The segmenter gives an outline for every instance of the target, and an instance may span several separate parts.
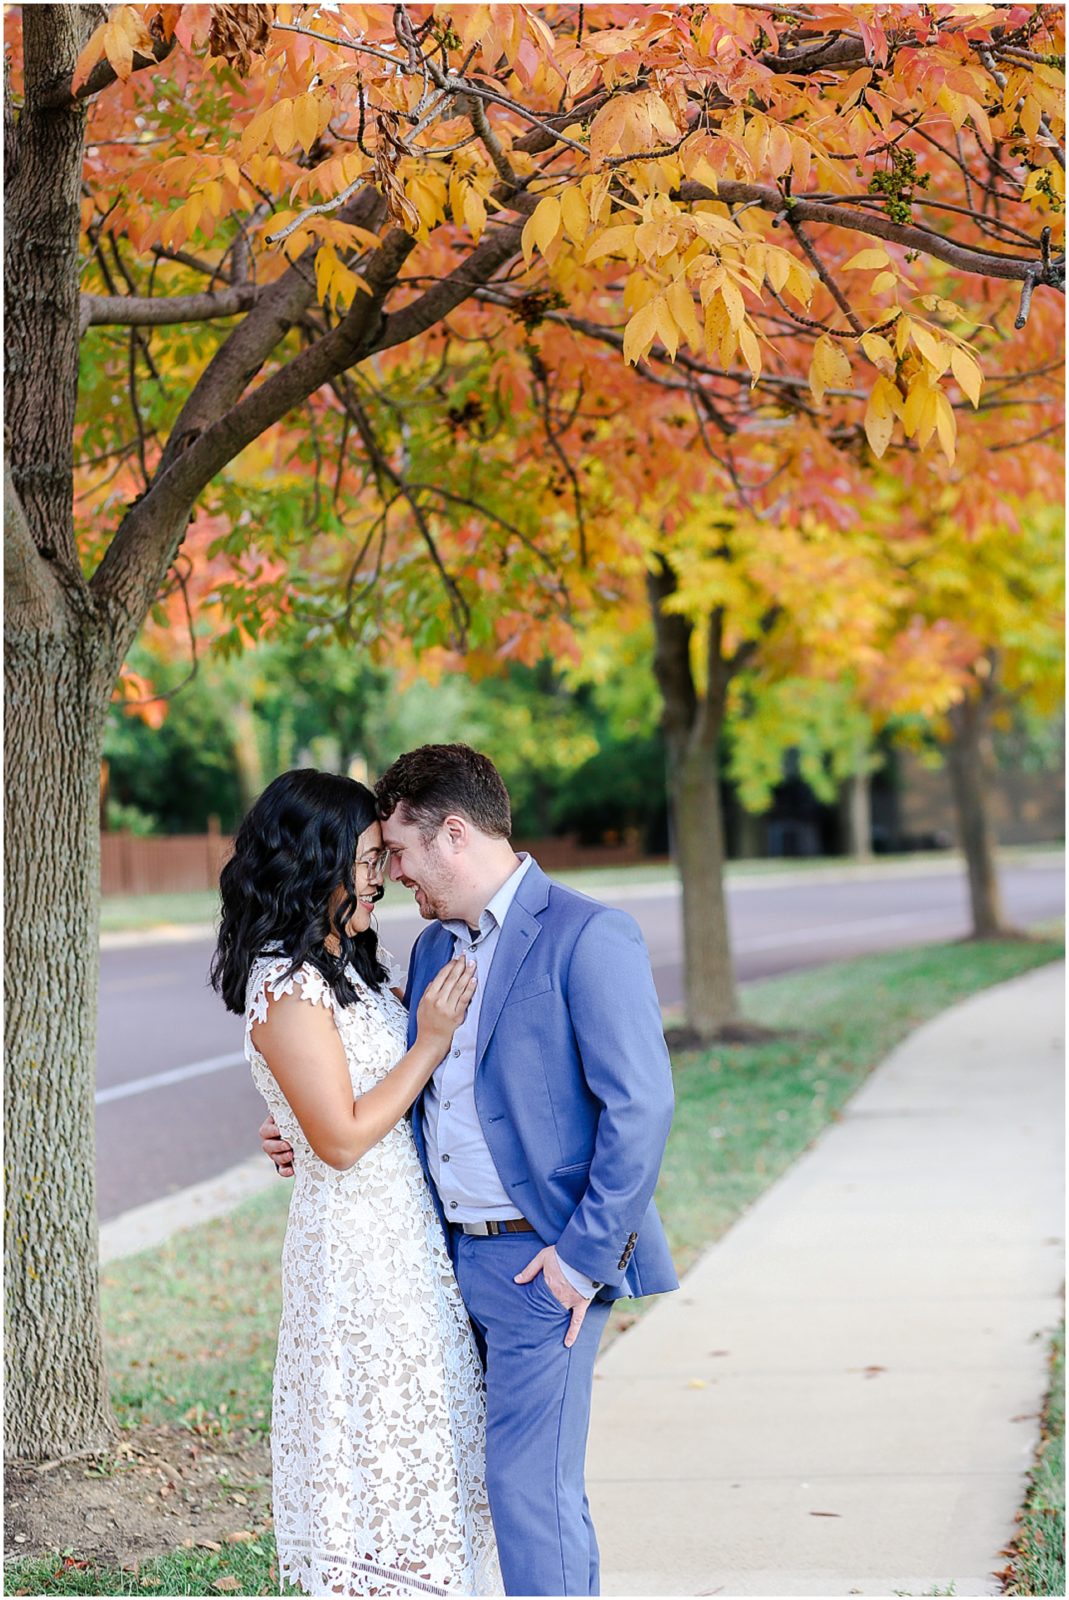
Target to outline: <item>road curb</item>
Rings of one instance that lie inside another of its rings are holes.
[[[101,1265],[148,1250],[166,1242],[174,1234],[227,1214],[240,1203],[276,1183],[273,1164],[262,1154],[250,1158],[216,1177],[128,1211],[100,1225],[99,1234],[99,1260]]]

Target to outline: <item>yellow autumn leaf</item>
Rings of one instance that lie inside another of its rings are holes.
[[[936,429],[939,417],[939,391],[934,387],[928,387],[923,390],[921,408],[916,431],[917,442],[923,447],[928,443]]]
[[[530,264],[535,246],[544,255],[560,230],[561,222],[561,202],[554,196],[544,196],[525,223],[521,237],[521,243],[526,263]]]
[[[329,293],[335,269],[339,264],[333,247],[326,245],[317,250],[315,261],[315,269],[317,297],[321,304],[325,302]]]
[[[883,248],[878,247],[864,249],[856,254],[843,264],[843,270],[878,270],[892,265],[891,258]]]
[[[270,124],[272,139],[276,149],[280,155],[284,155],[292,148],[294,141],[294,119],[292,99],[286,97],[277,102],[272,111]]]
[[[839,345],[826,335],[821,335],[815,344],[809,375],[810,388],[816,402],[820,404],[828,388],[853,387],[852,371],[848,357]]]
[[[896,287],[898,280],[896,273],[889,270],[881,270],[870,284],[870,291],[875,294],[882,294]]]
[[[621,134],[630,113],[628,103],[629,97],[620,95],[611,99],[599,110],[590,126],[590,151],[592,163],[598,167],[608,157],[619,151]]]
[[[625,327],[623,347],[624,358],[627,363],[634,365],[645,356],[657,335],[658,297],[652,300],[638,310]]]
[[[738,331],[739,347],[755,384],[760,375],[762,366],[759,342],[750,325],[743,325]]]
[[[879,459],[883,456],[893,434],[894,422],[901,408],[901,399],[893,383],[881,376],[876,381],[869,397],[864,420],[865,433],[874,455]]]
[[[745,320],[745,304],[742,294],[735,284],[726,279],[721,286],[721,292],[732,330],[738,332]]]
[[[781,293],[786,285],[790,270],[791,260],[788,253],[777,248],[769,248],[766,253],[765,270],[768,282],[777,293]]]
[[[632,224],[611,226],[595,238],[588,247],[583,259],[588,264],[607,255],[620,254],[633,261],[635,253],[635,228]]]
[[[651,302],[654,312],[657,333],[671,360],[675,359],[679,341],[679,331],[664,296],[658,296]]]
[[[955,347],[951,354],[951,369],[960,388],[976,409],[979,405],[983,384],[983,375],[979,366],[968,353],[959,347]]]
[[[956,433],[956,420],[948,398],[940,389],[935,393],[935,425],[941,447],[949,464],[953,465],[955,457]]]
[[[937,377],[943,375],[949,364],[952,347],[936,337],[931,330],[914,321],[911,328],[912,341]]]
[[[698,351],[702,344],[703,334],[695,309],[690,289],[683,279],[677,279],[668,287],[665,297],[673,319],[680,332],[692,350]]]
[[[319,130],[319,105],[317,96],[313,94],[299,96],[293,103],[293,127],[298,142],[306,154],[310,151],[318,136]]]
[[[925,372],[912,379],[902,412],[903,428],[908,438],[912,438],[916,433],[921,422],[928,397],[932,391]]]
[[[590,227],[590,211],[585,196],[576,184],[565,189],[560,195],[561,216],[566,232],[573,242],[578,243],[585,237]]]
[[[860,344],[862,351],[877,368],[889,376],[895,371],[896,362],[894,349],[882,335],[869,331],[861,337]]]
[[[486,226],[486,210],[484,201],[474,188],[468,187],[465,192],[463,203],[463,217],[472,234],[473,242],[478,243],[481,238]]]
[[[248,125],[243,133],[239,153],[243,161],[267,142],[272,119],[273,107],[269,107],[256,115]]]

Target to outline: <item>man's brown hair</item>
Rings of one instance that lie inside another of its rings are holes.
[[[429,744],[403,754],[385,772],[374,787],[380,817],[385,820],[400,806],[404,817],[419,826],[425,838],[434,836],[447,815],[463,815],[489,836],[508,839],[512,830],[509,795],[500,775],[490,759],[465,744]]]

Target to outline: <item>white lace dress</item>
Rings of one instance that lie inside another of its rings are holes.
[[[315,1156],[251,1035],[252,1023],[266,1019],[268,997],[289,993],[331,1009],[345,1048],[355,1097],[370,1090],[406,1050],[406,1012],[387,986],[375,993],[349,969],[360,999],[342,1008],[321,974],[307,964],[287,979],[288,959],[279,953],[256,960],[247,987],[245,1048],[256,1085],[294,1151],[295,1175],[282,1260],[283,1305],[275,1370],[272,1426],[273,1508],[280,1574],[312,1595],[482,1595],[502,1592],[484,1481],[484,1385],[476,1347],[407,1120],[403,1120],[348,1171],[338,1172]]]

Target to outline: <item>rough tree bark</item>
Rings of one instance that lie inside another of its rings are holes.
[[[88,9],[46,4],[25,10],[26,102],[15,130],[7,105],[5,271],[7,315],[5,521],[5,749],[7,797],[5,843],[7,1201],[5,1239],[9,1332],[6,1355],[6,1443],[9,1454],[43,1456],[102,1444],[111,1431],[97,1310],[95,1192],[92,1145],[99,855],[97,824],[100,744],[115,666],[106,614],[96,604],[78,569],[72,518],[73,432],[78,353],[78,236],[84,105],[41,106],[47,91],[71,67],[97,16]]]
[[[950,737],[946,746],[948,767],[957,818],[959,838],[966,862],[974,938],[985,939],[1012,936],[1016,931],[1007,921],[996,862],[997,838],[990,806],[990,793],[996,767],[989,720],[995,690],[989,678],[980,682],[977,689],[949,711]]]
[[[663,724],[668,754],[668,785],[674,849],[681,879],[684,934],[686,1027],[702,1040],[712,1040],[739,1025],[740,1013],[724,890],[725,851],[720,782],[719,750],[728,681],[737,664],[726,661],[721,654],[722,620],[718,612],[709,619],[708,681],[700,692],[695,682],[691,658],[693,627],[687,619],[664,608],[678,584],[670,564],[660,557],[647,581],[655,629],[655,671],[663,702]]]

